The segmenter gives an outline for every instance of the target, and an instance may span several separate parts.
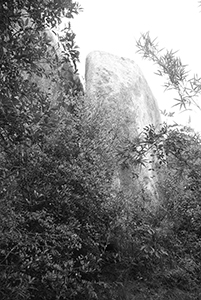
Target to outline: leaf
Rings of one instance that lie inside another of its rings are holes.
[[[25,26],[28,26],[29,21],[28,17],[25,22]]]

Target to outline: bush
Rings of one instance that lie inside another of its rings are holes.
[[[70,88],[64,84],[65,77],[60,73],[60,67],[62,63],[71,61],[75,64],[79,53],[76,49],[74,42],[74,35],[68,27],[66,37],[61,40],[66,43],[64,59],[59,62],[57,56],[48,57],[48,41],[43,39],[44,35],[45,24],[54,27],[64,13],[69,17],[78,12],[78,5],[70,1],[62,6],[56,1],[49,1],[49,6],[44,10],[42,6],[48,4],[40,1],[40,5],[36,2],[29,2],[23,3],[23,11],[21,2],[4,1],[2,8],[2,15],[7,16],[6,22],[2,22],[0,28],[2,35],[1,51],[5,59],[1,66],[1,104],[0,108],[1,120],[0,128],[1,192],[0,212],[1,216],[0,233],[1,237],[0,248],[0,271],[1,283],[0,294],[2,299],[79,299],[94,298],[96,294],[93,288],[99,277],[101,256],[99,247],[103,244],[112,215],[107,213],[104,205],[108,201],[111,171],[98,150],[98,146],[89,133],[93,124],[86,117],[83,97],[80,93],[76,84]],[[58,96],[57,103],[53,103],[52,95],[33,80],[26,80],[25,74],[30,74],[31,78],[35,76],[50,77],[62,86]],[[37,63],[43,61],[48,65],[48,72]],[[49,73],[56,65],[58,72]]]

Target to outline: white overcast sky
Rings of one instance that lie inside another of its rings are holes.
[[[174,103],[171,92],[164,93],[163,80],[154,74],[155,69],[151,62],[142,61],[140,56],[136,52],[136,42],[139,38],[141,33],[150,32],[151,38],[158,38],[159,47],[175,50],[179,50],[178,54],[181,58],[183,63],[188,65],[188,69],[193,73],[190,74],[198,73],[201,77],[201,9],[197,0],[78,0],[85,11],[76,16],[72,23],[72,27],[76,34],[76,39],[77,43],[80,48],[80,75],[84,78],[84,71],[85,59],[88,53],[94,50],[101,50],[121,56],[130,58],[137,62],[144,74],[161,109],[165,109],[171,111],[175,111],[171,107]],[[191,113],[191,125],[201,132],[201,112],[197,113]],[[177,121],[187,123],[189,117],[189,113],[177,113]]]

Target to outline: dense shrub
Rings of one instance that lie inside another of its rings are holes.
[[[78,121],[74,122],[73,118],[61,108],[54,113],[58,116],[54,116],[56,125],[51,128],[51,132],[41,137],[40,143],[36,142],[24,149],[23,153],[17,154],[17,147],[12,149],[13,153],[3,151],[2,166],[4,173],[1,184],[2,197],[1,206],[1,294],[4,299],[56,299],[73,299],[77,296],[81,300],[81,295],[93,290],[92,285],[94,281],[98,280],[100,253],[99,247],[103,242],[111,216],[107,214],[104,208],[104,203],[108,198],[108,184],[105,178],[106,167],[91,144],[91,140],[87,139],[83,127],[79,129],[74,128],[79,125]]]
[[[76,84],[70,87],[64,83],[66,79],[60,68],[61,64],[72,61],[75,66],[79,53],[76,49],[74,41],[75,36],[68,27],[65,35],[62,40],[66,52],[60,61],[56,55],[49,57],[48,47],[51,46],[43,35],[46,26],[53,27],[61,20],[62,14],[69,17],[78,12],[78,5],[70,1],[62,5],[59,1],[38,2],[27,1],[23,4],[19,1],[2,1],[0,15],[6,18],[1,23],[1,76],[0,93],[1,99],[0,114],[1,118],[0,139],[1,180],[0,225],[0,274],[1,282],[0,293],[1,299],[83,299],[95,297],[94,284],[99,279],[101,255],[100,248],[105,242],[105,236],[113,215],[106,212],[104,204],[108,202],[111,170],[98,151],[98,144],[94,142],[90,133],[92,125],[86,117],[83,95],[79,93],[79,89]],[[52,103],[51,93],[44,89],[33,80],[28,80],[24,74],[28,74],[32,77],[49,77],[61,85],[57,103]],[[48,74],[46,68],[41,67],[41,60],[48,66]]]

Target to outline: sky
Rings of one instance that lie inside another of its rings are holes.
[[[80,76],[84,78],[85,61],[87,54],[94,50],[106,51],[110,53],[129,58],[135,61],[140,67],[158,103],[161,110],[175,111],[175,122],[186,124],[191,120],[191,125],[197,131],[201,131],[201,111],[197,111],[192,107],[193,111],[180,113],[179,109],[171,108],[175,103],[173,99],[175,95],[171,92],[165,92],[163,87],[164,79],[158,76],[154,75],[156,68],[152,63],[141,59],[140,55],[136,53],[137,49],[136,42],[140,37],[142,33],[150,32],[151,38],[157,38],[160,48],[177,51],[182,63],[187,65],[191,75],[196,74],[201,75],[201,43],[200,39],[201,27],[201,8],[197,0],[96,0],[78,0],[84,11],[77,15],[72,22],[72,27],[76,35],[76,41],[80,49],[80,63],[79,68]]]

